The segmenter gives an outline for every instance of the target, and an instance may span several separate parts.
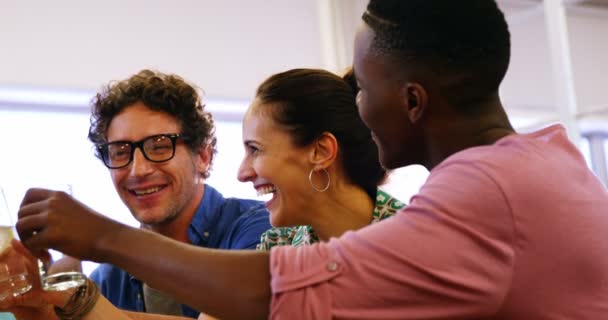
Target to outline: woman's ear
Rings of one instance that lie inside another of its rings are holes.
[[[313,147],[310,153],[309,160],[315,169],[325,169],[332,165],[335,161],[337,157],[338,153],[338,143],[336,137],[332,134],[328,132],[325,132],[314,142]]]

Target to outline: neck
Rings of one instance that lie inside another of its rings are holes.
[[[475,109],[480,110],[484,110],[484,112],[474,115],[464,114],[453,111],[445,112],[446,116],[440,117],[427,133],[427,141],[426,145],[430,146],[427,151],[427,160],[424,167],[430,170],[451,155],[460,151],[473,147],[493,144],[500,139],[515,132],[511,125],[499,99],[497,94],[489,100],[482,103]],[[448,140],[444,137],[450,137]]]
[[[201,185],[200,188],[196,188],[193,197],[187,206],[173,220],[156,225],[141,225],[141,228],[149,230],[181,242],[190,243],[188,232],[191,222],[201,202],[204,195],[204,185]]]
[[[315,214],[311,217],[313,220],[310,224],[321,241],[326,241],[333,237],[338,237],[348,230],[356,230],[361,228],[370,224],[372,217],[375,204],[363,189],[353,185],[347,184],[338,185],[334,184],[324,195],[317,195],[319,201],[314,202]]]

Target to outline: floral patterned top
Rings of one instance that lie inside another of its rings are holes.
[[[275,246],[289,245],[294,246],[300,246],[309,245],[320,241],[311,226],[297,226],[295,227],[276,227],[268,230],[262,234],[260,243],[257,247],[256,250],[266,251]],[[406,206],[405,204],[387,193],[379,189],[377,193],[376,201],[376,205],[373,212],[371,224],[393,216],[399,210]]]

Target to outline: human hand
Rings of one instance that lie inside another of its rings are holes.
[[[74,257],[85,260],[100,261],[99,245],[105,239],[114,235],[123,225],[97,213],[69,195],[63,192],[44,189],[29,189],[24,196],[19,212],[19,219],[16,225],[21,241],[29,250],[37,256],[41,256],[48,249],[54,249]]]
[[[10,296],[0,302],[0,310],[11,312],[15,315],[16,319],[22,320],[57,319],[54,310],[54,306],[63,306],[69,299],[73,292],[69,290],[67,291],[56,291],[52,292],[42,290],[40,281],[33,281],[31,290],[23,294],[16,297]],[[13,240],[10,247],[6,250],[11,250],[24,257],[25,264],[27,271],[33,278],[38,279],[38,270],[36,258],[17,240]],[[1,260],[6,255],[1,255],[0,258]]]

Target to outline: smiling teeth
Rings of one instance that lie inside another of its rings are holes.
[[[273,186],[264,186],[266,187],[262,187],[258,189],[257,190],[257,195],[260,196],[267,194],[272,193],[276,191],[276,188]]]
[[[141,190],[134,190],[134,193],[138,196],[150,194],[158,191],[162,188],[160,187],[154,187],[150,188]]]

